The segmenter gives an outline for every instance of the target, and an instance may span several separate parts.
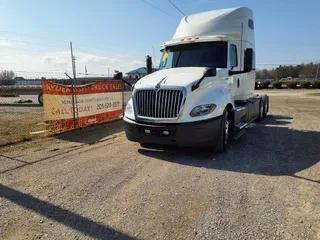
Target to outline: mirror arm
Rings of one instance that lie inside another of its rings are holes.
[[[192,85],[191,90],[192,91],[196,90],[199,86],[200,84],[206,76],[205,73],[199,80],[199,81]]]
[[[208,74],[208,71],[212,70],[214,68],[210,68],[205,71],[207,72],[204,72],[203,76],[198,80],[200,81],[198,81],[194,84],[192,85],[191,90],[192,91],[196,90],[199,86],[200,84],[204,79],[205,78],[210,76],[216,76],[216,72],[214,75],[212,74]]]

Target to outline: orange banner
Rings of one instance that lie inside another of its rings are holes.
[[[97,82],[86,85],[72,87],[58,84],[48,81],[42,81],[43,92],[44,112],[44,120],[49,126],[51,132],[55,133],[59,133],[95,124],[109,121],[121,118],[123,113],[123,94],[122,89],[123,85],[121,81]],[[72,94],[74,94],[74,99],[72,98]]]

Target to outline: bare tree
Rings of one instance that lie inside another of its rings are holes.
[[[16,74],[12,71],[4,70],[0,72],[0,85],[14,85],[15,83],[15,79],[14,81],[15,75]]]

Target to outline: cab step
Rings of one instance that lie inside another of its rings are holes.
[[[248,124],[249,123],[243,122],[239,122],[236,126],[236,130],[239,131],[245,128]]]

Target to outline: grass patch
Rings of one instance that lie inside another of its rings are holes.
[[[33,137],[29,133],[37,131],[45,130],[45,126],[43,123],[42,115],[34,114],[36,115],[26,113],[22,115],[16,115],[4,114],[2,113],[0,117],[0,146],[19,142],[29,140]]]
[[[320,98],[320,92],[318,93],[308,93],[305,95],[312,96],[319,96]]]

